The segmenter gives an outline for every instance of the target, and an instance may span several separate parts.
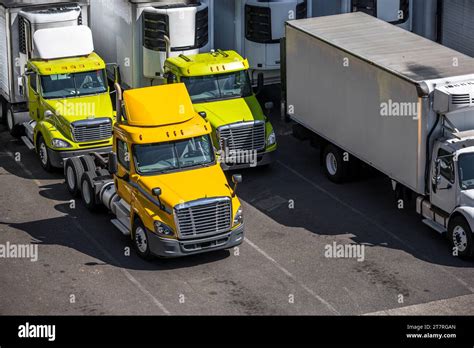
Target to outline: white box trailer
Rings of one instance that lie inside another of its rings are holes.
[[[122,88],[138,88],[162,83],[163,75],[163,66],[167,56],[190,55],[209,51],[213,45],[213,0],[157,0],[153,1],[145,0],[93,0],[91,4],[91,24],[96,52],[108,62],[114,62],[119,65]],[[110,81],[115,77],[114,72],[109,66],[108,74]]]
[[[35,32],[40,29],[65,26],[80,25],[88,25],[89,15],[89,0],[77,0],[73,1],[63,0],[0,0],[0,120],[14,123],[9,125],[10,130],[29,120],[28,109],[25,96],[22,92],[22,76],[24,72],[26,63],[32,53],[33,48],[32,39]]]
[[[321,160],[326,175],[335,182],[343,182],[357,163],[361,161],[377,169],[392,179],[393,188],[404,196],[414,192],[417,197],[417,210],[423,217],[426,224],[440,232],[448,231],[456,253],[463,255],[474,255],[473,231],[474,227],[474,59],[424,38],[363,13],[352,13],[287,22],[286,31],[284,74],[283,109],[289,118],[299,124],[295,129],[299,135],[308,136],[322,145]]]

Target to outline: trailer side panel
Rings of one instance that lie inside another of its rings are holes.
[[[0,94],[9,100],[10,96],[10,84],[8,66],[9,68],[8,60],[10,49],[7,40],[7,29],[8,31],[7,22],[7,9],[1,6],[0,7],[0,63]]]
[[[422,102],[415,84],[335,47],[287,24],[286,41],[288,112],[291,118],[319,135],[413,190],[420,193],[424,192],[424,180],[425,150],[426,127],[421,116]],[[397,105],[403,109],[395,110]]]

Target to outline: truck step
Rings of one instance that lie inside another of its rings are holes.
[[[112,219],[111,222],[115,227],[121,231],[123,235],[128,236],[130,236],[130,231],[120,220],[116,219]]]
[[[28,148],[30,150],[34,150],[35,148],[35,147],[31,141],[27,136],[22,136],[21,138],[24,143]]]
[[[427,219],[423,219],[422,222],[439,233],[442,234],[446,232],[446,230],[441,224],[437,223],[432,220]]]

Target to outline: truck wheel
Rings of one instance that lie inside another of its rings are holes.
[[[81,179],[81,196],[84,203],[87,208],[91,211],[96,211],[98,207],[98,202],[97,204],[94,183],[94,179],[96,176],[95,172],[84,172]]]
[[[73,197],[77,197],[80,191],[80,181],[85,170],[82,163],[79,158],[74,157],[67,160],[65,167],[65,171],[66,185],[70,193]]]
[[[474,249],[472,231],[470,227],[465,218],[460,216],[456,216],[450,224],[449,229],[449,238],[452,246],[457,248],[458,255],[462,258],[470,258],[474,256]]]
[[[86,155],[81,157],[85,171],[94,172],[96,171],[96,167],[94,159],[90,155]]]
[[[22,135],[23,127],[22,125],[15,125],[14,118],[14,113],[12,108],[11,107],[6,110],[6,116],[7,126],[9,131],[12,136],[18,138]]]
[[[46,172],[51,172],[53,168],[53,167],[50,160],[48,152],[48,148],[42,136],[40,136],[38,140],[37,152],[40,160],[41,165]]]
[[[342,150],[335,146],[330,144],[325,147],[323,154],[323,165],[324,171],[329,180],[335,183],[340,183],[344,182],[347,178],[347,174],[349,165],[349,161],[344,161],[344,154]]]
[[[150,251],[149,241],[146,233],[146,229],[140,220],[136,220],[134,224],[133,231],[133,241],[134,247],[138,255],[142,258],[148,261],[152,260],[154,258]]]

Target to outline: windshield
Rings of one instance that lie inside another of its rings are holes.
[[[460,177],[460,181],[461,189],[465,190],[474,189],[474,153],[470,153],[466,154],[459,155],[458,161]]]
[[[200,166],[206,166],[214,163],[214,154],[212,144],[209,135],[174,142],[139,145],[134,145],[134,153],[137,172],[141,174],[156,174],[176,170]]]
[[[185,83],[192,100],[194,103],[205,102],[216,100],[235,98],[246,97],[250,96],[252,92],[250,80],[246,71],[240,71],[232,73],[193,77],[182,77],[181,82]]]
[[[105,70],[95,70],[97,71],[92,71],[77,73],[65,74],[45,75],[41,76],[42,96],[47,99],[62,98],[95,94],[103,93],[107,91],[107,87],[105,75]]]

